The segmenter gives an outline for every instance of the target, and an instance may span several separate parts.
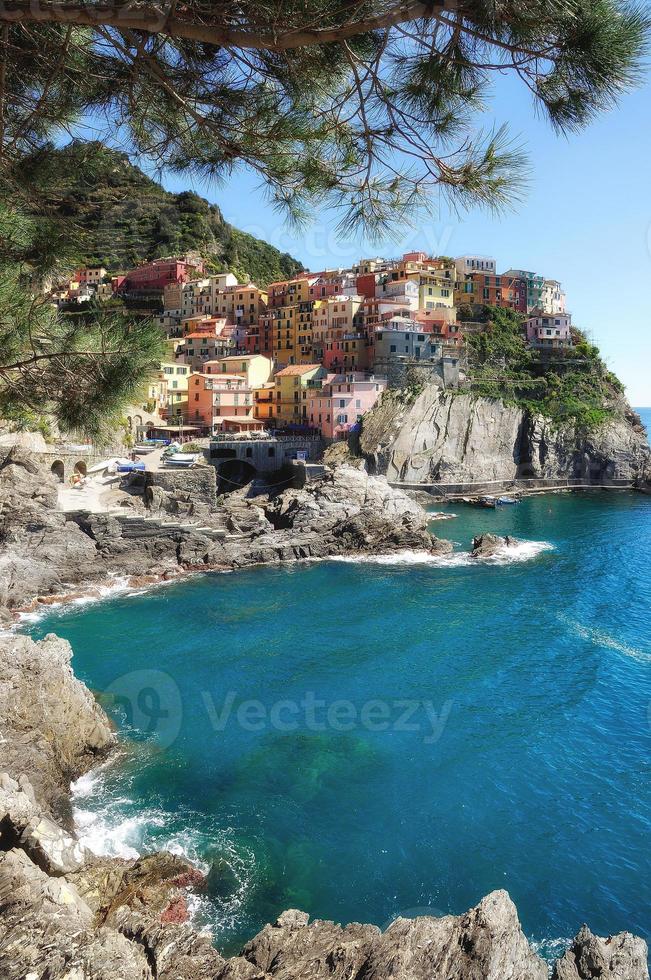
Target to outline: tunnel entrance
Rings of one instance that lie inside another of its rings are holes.
[[[51,473],[58,478],[59,482],[64,482],[65,474],[65,469],[64,464],[62,460],[56,460],[51,466]]]
[[[82,476],[87,476],[87,465],[85,461],[81,460],[75,463],[74,468],[74,472],[79,474]]]
[[[217,465],[217,492],[220,494],[229,493],[245,486],[258,476],[255,466],[243,460],[233,459],[227,459]]]

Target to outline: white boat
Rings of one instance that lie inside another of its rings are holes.
[[[150,453],[161,447],[152,445],[136,444],[134,447],[134,452],[138,455],[142,455]]]
[[[176,453],[165,460],[165,465],[186,468],[195,464],[200,457],[195,454],[188,454]]]
[[[94,464],[87,469],[88,474],[96,473],[100,473],[108,469],[111,465],[117,461],[117,457],[113,457]]]

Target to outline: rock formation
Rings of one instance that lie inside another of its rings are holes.
[[[322,481],[299,490],[290,489],[275,497],[249,496],[248,489],[214,500],[214,468],[204,467],[191,473],[197,493],[183,492],[167,473],[155,487],[145,487],[148,512],[66,515],[56,510],[56,485],[51,474],[41,470],[26,450],[13,448],[0,451],[0,615],[39,598],[73,594],[113,575],[162,575],[174,569],[220,569],[354,552],[371,554],[406,549],[451,550],[451,546],[429,534],[427,513],[403,492],[391,488],[384,477],[370,477],[364,469],[340,465]]]
[[[596,483],[616,479],[643,482],[651,476],[651,453],[644,430],[637,416],[623,403],[619,419],[614,417],[587,435],[570,425],[556,427],[547,419],[497,401],[465,394],[444,393],[436,386],[428,386],[410,403],[402,403],[396,395],[385,397],[380,405],[365,417],[360,440],[361,451],[373,464],[375,471],[386,474],[390,481],[421,483],[468,483],[488,481],[510,481],[517,478],[578,479]]]
[[[629,933],[622,933],[606,938],[596,937],[585,924],[574,940],[572,946],[555,965],[552,980],[600,980],[605,977],[615,980],[634,980],[648,976],[647,963],[648,952],[646,943],[641,939]]]
[[[492,557],[507,548],[513,547],[519,543],[518,540],[510,536],[501,536],[490,533],[484,533],[473,538],[471,556],[473,558],[485,558]]]

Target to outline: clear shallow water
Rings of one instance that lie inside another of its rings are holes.
[[[88,842],[105,851],[125,854],[165,845],[213,867],[209,896],[197,904],[196,919],[216,927],[217,945],[231,951],[285,907],[302,907],[317,917],[385,923],[398,913],[464,911],[493,888],[508,888],[528,935],[546,951],[574,934],[584,920],[602,934],[625,928],[651,935],[651,713],[651,499],[638,494],[594,494],[541,496],[493,513],[455,504],[446,509],[458,517],[434,525],[436,532],[468,546],[472,534],[489,529],[553,546],[514,563],[326,562],[202,577],[139,596],[121,596],[96,605],[58,611],[27,627],[34,636],[56,631],[73,642],[75,672],[96,690],[128,736],[122,757],[77,786],[78,822]]]

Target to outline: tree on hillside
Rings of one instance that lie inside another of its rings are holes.
[[[299,222],[324,204],[340,211],[339,231],[389,232],[436,201],[438,188],[456,206],[482,205],[497,209],[512,205],[522,191],[527,159],[502,128],[482,134],[476,125],[495,73],[513,72],[531,92],[534,103],[560,132],[579,128],[637,82],[651,22],[643,4],[617,0],[369,0],[186,0],[5,0],[0,9],[0,196],[30,205],[35,189],[20,180],[21,162],[57,133],[78,131],[80,119],[97,126],[163,167],[224,179],[241,163],[257,171],[282,215]]]
[[[62,317],[42,294],[34,277],[47,276],[61,261],[63,244],[49,236],[47,227],[35,222],[0,202],[0,416],[18,423],[50,416],[64,432],[77,429],[98,438],[116,421],[126,400],[141,397],[143,380],[159,362],[164,349],[160,333],[152,321],[134,321],[120,313],[98,312]]]

